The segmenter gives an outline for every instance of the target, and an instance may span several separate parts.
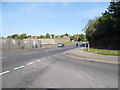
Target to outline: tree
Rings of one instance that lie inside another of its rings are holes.
[[[27,38],[30,38],[31,36],[32,35],[28,35]]]
[[[45,38],[50,38],[50,34],[48,33],[47,32]]]
[[[20,35],[19,38],[20,39],[26,39],[27,37],[28,36],[24,33]]]
[[[74,36],[70,36],[70,41],[74,40],[75,37]]]
[[[65,36],[69,37],[68,36],[70,35],[66,33]]]
[[[10,36],[7,36],[7,38],[19,39],[19,35],[18,34],[14,34]]]
[[[113,27],[114,31],[113,29],[114,37],[119,37],[120,29],[120,1],[116,2],[118,1],[114,0],[111,2],[110,1],[110,6],[108,7],[108,11],[113,19],[114,25],[113,23]]]
[[[54,38],[54,34],[51,34],[52,38]]]
[[[89,41],[100,40],[98,39],[107,38],[115,38],[119,37],[120,29],[120,1],[118,2],[113,2],[115,1],[111,2],[109,8],[108,6],[108,11],[105,11],[102,15],[101,17],[97,18],[96,18],[93,20],[89,20],[88,24],[85,26],[87,27],[86,30],[86,36]]]
[[[7,38],[12,38],[12,36],[7,36]]]
[[[62,38],[65,36],[63,35],[59,36]]]
[[[78,39],[78,41],[83,41],[81,42],[85,41],[85,35],[81,34]]]
[[[17,39],[19,39],[19,35],[18,34],[14,34],[13,33],[12,38]]]

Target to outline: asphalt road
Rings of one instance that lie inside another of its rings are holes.
[[[87,60],[82,60],[78,58],[72,58],[67,56],[63,54],[64,51],[69,50],[75,48],[74,45],[70,45],[62,48],[54,47],[48,47],[40,49],[25,50],[7,51],[3,52],[2,55],[2,71],[0,74],[2,77],[2,87],[5,88],[117,88],[118,86],[118,65],[114,64],[99,62],[95,62]]]

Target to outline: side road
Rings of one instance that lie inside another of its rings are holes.
[[[64,54],[69,56],[77,58],[86,59],[92,61],[106,62],[108,63],[120,64],[120,63],[118,63],[118,56],[114,56],[104,55],[96,54],[85,52],[83,51],[81,47],[80,47],[78,48],[77,48],[70,50],[64,52]]]

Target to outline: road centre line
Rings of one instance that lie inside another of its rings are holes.
[[[36,62],[42,61],[40,60],[36,60]]]
[[[9,70],[1,73],[0,74],[1,75],[11,72]]]
[[[14,70],[16,70],[24,67],[25,66],[21,66],[14,68]]]
[[[35,62],[31,62],[26,65],[30,65],[34,63]]]
[[[43,60],[47,58],[42,58]]]

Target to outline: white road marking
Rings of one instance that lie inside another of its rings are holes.
[[[0,74],[1,75],[11,72],[9,70],[1,73]]]
[[[42,58],[43,60],[47,58]]]
[[[40,60],[36,60],[36,62],[42,61]]]
[[[48,58],[50,58],[49,56]]]
[[[21,66],[14,68],[14,70],[16,70],[24,67],[25,66]]]
[[[30,65],[34,63],[35,62],[31,62],[26,65]]]

